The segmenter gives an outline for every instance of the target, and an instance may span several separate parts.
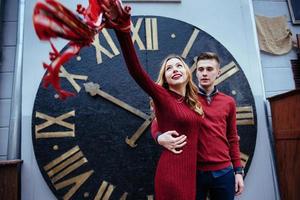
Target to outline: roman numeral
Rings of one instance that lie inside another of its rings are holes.
[[[236,110],[237,125],[252,125],[256,124],[254,122],[254,117],[253,110],[252,106],[246,106],[242,107],[237,107]]]
[[[105,28],[101,30],[104,37],[109,45],[112,51],[112,53],[105,48],[100,44],[99,35],[99,34],[96,35],[92,44],[95,47],[96,51],[96,56],[97,64],[103,63],[102,62],[102,53],[109,57],[109,58],[113,58],[115,56],[119,55],[120,53],[112,39],[107,30]]]
[[[199,30],[198,29],[194,29],[192,34],[189,39],[183,51],[181,56],[185,59],[186,58],[194,43],[199,33]]]
[[[126,192],[124,192],[120,199],[121,200],[126,200],[128,195],[128,193]]]
[[[57,117],[53,117],[46,114],[40,112],[36,112],[36,113],[35,117],[38,118],[46,120],[46,121],[38,125],[35,125],[35,135],[36,139],[45,138],[51,138],[70,137],[75,137],[75,126],[73,123],[65,122],[64,120],[68,118],[73,117],[75,116],[75,112],[74,110],[67,113],[61,115]],[[66,128],[71,129],[71,131],[66,131],[46,132],[39,132],[42,130],[54,124],[56,124]]]
[[[219,77],[216,79],[215,84],[217,85],[222,82],[229,78],[239,71],[239,69],[236,64],[232,61],[230,63],[224,66],[220,69],[221,72]]]
[[[147,18],[145,19],[146,33],[146,38],[147,50],[158,50],[158,41],[157,24],[157,19],[155,18]]]
[[[246,154],[242,152],[240,152],[241,162],[242,166],[245,167],[249,158],[250,157]]]
[[[95,200],[109,200],[110,197],[112,193],[115,188],[116,187],[112,185],[105,181],[102,181],[102,182],[96,195],[94,199]]]
[[[81,75],[77,75],[68,73],[64,67],[62,65],[61,67],[61,74],[60,72],[59,76],[67,79],[71,84],[77,92],[78,94],[81,89],[81,88],[77,82],[76,83],[75,79],[82,80],[87,80],[88,78],[88,76]]]
[[[72,185],[72,186],[64,196],[63,199],[66,200],[70,199],[86,180],[92,175],[94,171],[92,170],[85,172],[73,177],[63,181],[59,182],[58,181],[62,179],[75,170],[79,168],[84,164],[88,162],[87,159],[86,159],[78,146],[76,146],[71,149],[65,153],[50,162],[46,165],[45,164],[44,169],[49,177],[53,185],[56,190],[59,190],[68,186]]]
[[[138,19],[135,25],[133,24],[131,24],[132,37],[133,44],[134,43],[136,42],[139,48],[139,50],[154,50],[158,50],[158,38],[157,19],[155,18],[145,18],[145,22],[146,40],[146,45],[147,49],[145,47],[145,46],[140,37],[139,34],[138,34],[142,24],[143,18],[138,18]]]

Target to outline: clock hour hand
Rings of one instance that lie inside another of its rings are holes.
[[[217,85],[224,81],[225,80],[229,78],[233,75],[239,71],[239,69],[234,61],[231,61],[231,62],[220,68],[220,74],[218,78],[216,80],[215,84]],[[196,70],[197,66],[197,57],[194,57],[194,61],[191,68],[190,69],[191,73],[192,73]]]
[[[135,143],[144,132],[151,123],[153,120],[155,116],[154,114],[150,114],[152,115],[148,117],[145,121],[137,130],[129,139],[128,135],[125,140],[125,141],[128,145],[132,147],[136,147],[138,145]]]
[[[98,95],[113,103],[126,110],[146,120],[150,117],[146,114],[138,109],[135,108],[124,102],[109,94],[100,89],[100,85],[96,83],[90,82],[86,83],[84,83],[85,91],[89,93],[92,96]]]

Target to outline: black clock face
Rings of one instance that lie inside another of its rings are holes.
[[[153,117],[149,107],[149,98],[139,87],[128,74],[116,37],[112,30],[103,30],[101,34],[96,36],[93,44],[89,47],[83,48],[78,55],[65,64],[61,70],[62,86],[65,90],[73,91],[77,95],[64,101],[59,100],[53,89],[44,89],[41,85],[36,96],[32,118],[32,135],[36,159],[45,180],[58,199],[118,199],[127,200],[154,199],[153,183],[156,164],[161,149],[154,142],[150,135],[149,127]],[[255,104],[248,82],[241,68],[228,50],[207,33],[187,23],[169,18],[153,16],[134,16],[133,20],[132,37],[141,62],[148,73],[155,80],[158,74],[160,63],[167,54],[175,53],[183,56],[188,64],[194,69],[194,59],[200,52],[207,51],[217,52],[221,58],[222,73],[218,81],[218,89],[233,97],[237,104],[237,120],[240,139],[242,160],[248,170],[254,150],[257,130]]]

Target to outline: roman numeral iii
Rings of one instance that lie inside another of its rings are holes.
[[[71,149],[53,160],[43,167],[50,179],[55,189],[58,190],[62,189],[68,186],[72,186],[63,197],[64,200],[67,200],[71,198],[75,193],[82,185],[94,172],[93,170],[90,170],[80,174],[75,174],[70,178],[63,180],[66,176],[70,174],[83,165],[89,161],[86,159],[78,146],[76,146]]]

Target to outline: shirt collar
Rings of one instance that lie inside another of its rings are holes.
[[[207,95],[206,91],[200,86],[199,87],[199,94],[203,96],[211,96],[211,97],[217,94],[218,92],[218,90],[216,86],[215,85],[213,91],[209,94]]]
[[[215,85],[213,91],[209,94],[207,94],[205,90],[201,87],[199,85],[199,94],[202,96],[206,97],[207,102],[210,104],[212,100],[212,97],[216,95],[218,92],[218,90],[216,86]]]

